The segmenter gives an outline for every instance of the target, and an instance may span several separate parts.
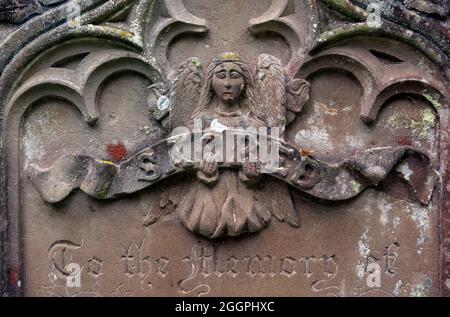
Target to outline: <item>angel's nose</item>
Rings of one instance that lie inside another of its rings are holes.
[[[225,88],[230,88],[231,86],[231,84],[229,80],[225,80],[224,84]]]

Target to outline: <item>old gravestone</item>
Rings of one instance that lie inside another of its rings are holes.
[[[0,97],[2,109],[1,291],[4,296],[437,296],[450,294],[448,192],[448,92],[450,40],[448,33],[449,8],[445,1],[364,1],[302,0],[232,1],[154,0],[85,1],[1,0],[0,5]],[[227,135],[249,142],[252,128],[267,132],[277,160],[274,170],[259,162],[184,157],[177,161],[174,156],[186,140],[210,144]],[[198,131],[210,131],[200,142],[190,132],[199,121]]]

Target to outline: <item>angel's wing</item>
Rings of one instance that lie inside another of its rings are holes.
[[[197,58],[190,58],[182,63],[177,70],[174,80],[172,82],[170,93],[170,112],[169,119],[171,128],[182,126],[187,126],[189,123],[190,117],[198,103],[204,81],[202,66],[200,60]]]
[[[282,135],[284,131],[286,122],[286,78],[284,70],[280,60],[273,56],[265,54],[263,54],[258,57],[257,61],[255,78],[255,82],[258,98],[260,108],[257,115],[266,122],[269,127],[276,127],[280,128],[280,135]]]

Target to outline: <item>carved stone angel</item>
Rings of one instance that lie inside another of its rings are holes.
[[[295,83],[297,87],[296,91],[286,91],[288,81],[280,61],[273,56],[261,55],[258,59],[255,75],[251,73],[247,64],[236,53],[223,53],[211,61],[206,73],[206,79],[203,80],[201,65],[197,59],[189,59],[180,66],[171,93],[172,100],[170,117],[171,127],[186,125],[194,129],[194,120],[201,120],[204,129],[214,128],[214,125],[226,129],[254,127],[278,127],[284,133],[287,110],[299,111],[307,100],[309,84],[305,81],[297,79]],[[197,175],[197,181],[189,186],[189,191],[179,204],[177,210],[181,222],[190,230],[210,238],[216,238],[226,235],[235,236],[245,232],[257,232],[267,225],[272,215],[294,226],[299,226],[299,220],[295,212],[287,185],[279,181],[267,178],[260,174],[260,163],[247,161],[242,163],[242,170],[223,169],[219,171],[217,162],[212,158],[204,157]],[[186,109],[191,109],[191,114],[186,113]]]

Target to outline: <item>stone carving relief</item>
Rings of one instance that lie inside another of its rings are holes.
[[[3,237],[8,250],[7,261],[2,261],[3,271],[20,270],[20,246],[22,208],[31,208],[27,199],[39,199],[50,215],[81,195],[91,204],[124,204],[138,195],[153,195],[154,200],[142,222],[144,229],[173,218],[187,230],[211,242],[246,237],[269,227],[273,222],[285,222],[302,232],[302,210],[296,207],[296,196],[323,206],[344,204],[376,191],[389,192],[389,184],[396,181],[420,208],[442,208],[446,210],[447,150],[448,108],[448,40],[437,28],[418,30],[417,21],[408,19],[400,23],[395,10],[444,26],[449,6],[442,2],[405,1],[384,6],[379,15],[381,25],[368,25],[367,1],[266,0],[254,15],[247,19],[241,31],[234,16],[221,15],[226,27],[237,23],[231,31],[217,29],[210,17],[196,15],[197,5],[192,1],[163,0],[159,1],[139,0],[102,1],[78,1],[80,25],[74,27],[63,13],[71,3],[61,1],[6,1],[8,6],[0,12],[0,20],[15,24],[17,29],[2,43],[0,93],[3,114],[2,129],[4,190],[2,219],[9,222]],[[135,282],[147,293],[153,290],[153,273],[161,279],[170,277],[169,258],[160,254],[152,274],[151,256],[142,258],[143,246],[135,237],[121,246],[125,254],[118,261],[124,265],[128,280],[139,277]],[[288,278],[295,275],[300,257],[284,256],[277,272],[254,267],[253,263],[273,262],[276,256],[259,254],[239,257],[229,254],[221,277],[239,273],[232,266],[233,259],[248,264],[247,272],[252,278],[273,273]],[[344,285],[326,284],[338,275],[339,258],[330,253],[322,259],[334,268],[325,267],[323,278],[310,287],[312,292],[330,292],[342,296]],[[192,263],[193,271],[189,278],[179,280],[178,291],[187,295],[210,294],[211,285],[186,286],[196,277],[206,278],[194,262],[196,243],[185,260]],[[90,254],[84,261],[93,286],[89,292],[96,295],[108,260],[101,254]],[[50,270],[61,278],[67,278],[66,258],[59,264],[54,246],[79,252],[85,245],[59,239],[49,250]],[[328,117],[338,117],[343,114],[342,120],[348,142],[331,141],[342,136],[329,134]],[[359,108],[339,107],[324,101],[330,95],[340,93],[354,97]],[[406,101],[418,106],[385,120],[386,106]],[[391,241],[385,256],[387,276],[395,276],[397,259],[392,260],[391,249],[398,250],[400,243]],[[2,290],[14,295],[21,293],[19,272]],[[26,35],[20,24],[31,28],[52,21],[46,31],[38,28]],[[397,131],[394,140],[382,129],[384,124]],[[343,80],[327,83],[326,75],[331,72]],[[448,257],[443,260],[443,278],[448,277]],[[443,243],[448,243],[448,223],[443,228]],[[129,286],[123,283],[117,286],[114,294]],[[24,44],[16,46],[15,41],[19,36]],[[251,158],[252,143],[257,157]],[[139,269],[132,265],[139,258]],[[344,88],[350,81],[354,88]]]
[[[85,57],[76,71],[50,68],[40,71],[27,80],[12,97],[11,104],[21,104],[26,108],[44,96],[61,96],[76,105],[87,123],[94,126],[100,115],[95,98],[100,85],[112,73],[125,69],[142,73],[154,83],[150,88],[170,92],[159,97],[157,103],[148,105],[163,126],[171,131],[181,127],[195,128],[195,120],[199,120],[201,133],[209,132],[208,138],[219,138],[221,145],[232,133],[239,137],[248,134],[244,129],[251,127],[255,130],[261,127],[279,128],[280,137],[270,137],[277,143],[270,146],[279,148],[281,164],[272,172],[264,172],[268,176],[273,176],[317,198],[334,201],[350,199],[369,186],[375,185],[384,180],[397,164],[408,156],[414,155],[423,161],[425,184],[409,183],[420,202],[427,204],[434,189],[436,178],[426,154],[407,146],[369,149],[336,165],[329,165],[311,157],[306,150],[285,142],[282,137],[287,126],[301,110],[308,98],[309,83],[300,78],[291,78],[279,60],[274,56],[263,54],[258,57],[254,74],[238,54],[232,52],[219,55],[212,60],[204,78],[200,59],[190,58],[178,68],[170,84],[159,82],[162,78],[156,66],[146,62],[144,57],[125,51],[102,51]],[[87,154],[72,153],[59,158],[48,168],[31,162],[26,172],[45,201],[56,203],[66,198],[75,187],[98,199],[114,198],[140,190],[176,173],[196,170],[198,180],[188,186],[193,188],[180,203],[177,212],[180,220],[192,231],[214,239],[226,235],[236,236],[244,232],[255,232],[265,227],[272,215],[295,226],[299,223],[287,190],[277,185],[250,188],[260,177],[261,161],[239,163],[237,156],[220,165],[225,170],[219,172],[219,161],[209,161],[204,149],[199,163],[189,156],[178,162],[173,162],[175,138],[184,137],[172,132],[171,136],[147,147],[119,163],[92,157]],[[361,66],[361,73],[354,71],[365,87],[361,108],[361,119],[369,123],[375,119],[380,108],[397,90],[396,85],[405,85],[403,78],[413,79],[418,70],[405,68],[394,78],[384,79],[385,73],[378,71],[371,72]],[[441,85],[430,76],[429,84],[423,85],[420,78],[407,90],[423,92],[430,85],[439,91]],[[344,48],[325,52],[326,59],[336,56],[335,64],[346,64],[344,60],[349,58]],[[304,69],[308,72],[315,72],[307,67],[327,67],[326,63],[309,62]],[[353,55],[369,67],[371,60],[363,53]],[[277,193],[270,202],[263,201],[268,192]],[[226,168],[241,168],[240,175]],[[285,207],[275,211],[274,204]],[[185,138],[192,138],[188,131]],[[194,145],[198,137],[193,135]]]

